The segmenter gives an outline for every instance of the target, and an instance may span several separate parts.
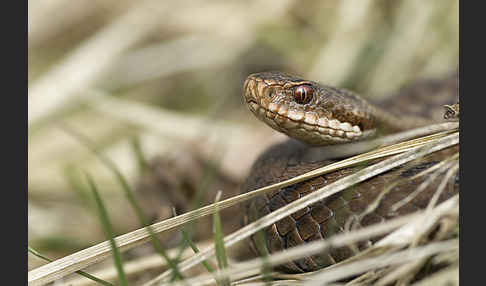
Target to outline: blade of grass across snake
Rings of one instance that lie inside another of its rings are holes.
[[[437,191],[429,202],[429,203],[426,210],[428,211],[432,209],[435,205],[446,186],[449,180],[458,169],[459,167],[459,162],[455,162],[453,167],[449,169],[440,184],[437,188]]]
[[[310,204],[314,203],[351,186],[360,181],[367,179],[417,158],[456,144],[459,142],[459,138],[458,133],[454,133],[418,148],[382,161],[328,185],[289,204],[254,222],[225,237],[225,245],[228,247],[236,242],[253,234],[257,231],[276,222],[277,221],[305,207]],[[209,248],[191,258],[184,261],[179,265],[182,272],[214,254],[214,248]],[[164,280],[170,273],[170,269],[153,280],[154,282]]]
[[[404,198],[391,206],[392,212],[397,210],[411,201],[421,193],[439,174],[444,172],[448,169],[454,164],[454,158],[448,158],[448,159],[433,166],[408,179],[412,180],[420,176],[430,173],[435,170],[427,179],[418,186],[416,190],[415,190]],[[450,157],[456,157],[455,155]]]
[[[410,181],[425,175],[437,169],[442,168],[447,168],[451,162],[456,156],[454,155],[433,166],[424,170],[417,174],[409,178],[404,178],[398,179],[385,186],[375,200],[369,204],[365,210],[357,217],[358,222],[368,214],[372,212],[378,207],[384,196],[396,186],[401,183]],[[420,185],[415,191],[408,195],[403,199],[396,203],[390,208],[395,211],[402,206],[413,199],[417,195],[429,184],[426,184],[429,179],[428,179]],[[434,173],[430,176],[434,176],[431,180],[435,178]]]
[[[236,274],[256,268],[260,268],[266,263],[273,266],[286,262],[290,259],[297,259],[333,248],[337,248],[372,237],[382,235],[394,230],[398,230],[409,224],[420,222],[424,216],[423,212],[419,213],[414,213],[391,219],[381,224],[377,224],[349,232],[338,234],[325,240],[314,241],[282,251],[270,255],[266,261],[261,258],[256,258],[246,261],[234,264],[229,268],[225,270],[216,272],[213,274],[219,277],[225,275],[232,277]],[[212,283],[214,277],[204,274],[197,277],[189,278],[186,282],[192,285],[199,286],[208,285]],[[451,209],[457,206],[457,197],[449,200],[441,204],[434,210],[434,214],[442,215]],[[178,282],[171,286],[178,286],[182,283]],[[166,283],[161,285],[167,285]]]
[[[374,269],[395,264],[403,264],[401,263],[417,260],[443,252],[454,250],[458,248],[458,240],[453,239],[448,241],[432,243],[425,246],[409,249],[390,254],[384,254],[377,257],[366,259],[362,261],[353,262],[342,266],[338,268],[337,267],[324,272],[316,273],[311,280],[302,284],[308,286],[326,285],[330,282],[335,281]]]
[[[375,139],[345,144],[326,146],[325,159],[339,159],[354,156],[358,159],[360,155],[366,156],[375,152],[381,152],[388,149],[394,149],[404,145],[413,145],[413,143],[419,143],[425,140],[429,140],[436,137],[440,137],[447,133],[453,132],[458,130],[459,124],[456,122],[444,122],[446,123],[433,124],[418,128],[389,135]],[[313,158],[317,157],[321,158],[322,156],[318,150],[316,155],[314,151],[309,152],[309,156]]]

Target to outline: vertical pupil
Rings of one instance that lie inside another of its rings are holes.
[[[305,104],[309,101],[312,94],[310,88],[306,86],[299,86],[296,90],[295,92],[296,98],[295,98],[297,102],[301,104]]]
[[[299,87],[298,92],[298,98],[300,102],[303,102],[305,97],[305,89],[303,87]]]

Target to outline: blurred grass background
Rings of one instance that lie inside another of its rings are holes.
[[[248,74],[268,70],[286,71],[328,84],[349,88],[369,97],[385,96],[418,78],[440,76],[457,68],[459,47],[458,0],[408,0],[396,1],[374,0],[306,1],[289,0],[207,1],[188,1],[66,0],[36,1],[30,0],[28,14],[29,87],[28,188],[28,244],[54,259],[104,240],[103,231],[91,208],[90,199],[72,183],[81,180],[81,170],[92,173],[106,204],[117,235],[140,227],[137,220],[112,175],[89,150],[61,128],[65,125],[84,134],[96,143],[96,147],[113,160],[133,185],[137,180],[139,168],[133,146],[135,137],[147,159],[159,154],[168,156],[193,151],[209,157],[217,153],[224,173],[236,181],[243,180],[256,156],[270,145],[284,138],[259,122],[248,112],[241,99],[242,83]],[[29,270],[43,263],[39,260],[29,256]]]

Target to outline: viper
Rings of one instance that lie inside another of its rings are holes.
[[[247,192],[294,177],[339,160],[339,154],[330,154],[330,145],[347,144],[438,122],[444,120],[444,106],[458,102],[458,74],[454,72],[443,78],[418,81],[394,95],[379,101],[371,101],[349,90],[322,84],[282,72],[263,72],[249,75],[243,85],[243,98],[249,110],[259,119],[272,128],[289,136],[288,140],[270,147],[255,161],[247,178],[241,188],[241,192]],[[413,161],[356,185],[296,212],[264,229],[264,247],[271,253],[316,240],[323,239],[344,231],[348,220],[360,214],[380,196],[386,186],[398,179],[406,179],[458,152],[457,145]],[[270,192],[250,200],[244,207],[244,223],[247,224],[301,197],[357,171],[361,167],[357,166],[339,170]],[[429,184],[419,195],[396,209],[395,205],[411,194],[425,178],[421,177],[398,185],[381,197],[376,208],[359,219],[359,228],[425,208],[437,188],[437,184]],[[356,247],[346,246],[286,263],[278,268],[283,271],[294,273],[314,271],[353,256],[357,251],[368,248],[377,238],[359,243]],[[457,174],[439,198],[439,202],[459,193],[459,180]],[[253,235],[251,239],[252,248],[257,252],[256,239]],[[440,181],[441,175],[435,180]]]

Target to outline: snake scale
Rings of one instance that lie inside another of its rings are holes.
[[[325,150],[326,145],[343,144],[425,125],[443,120],[444,114],[443,105],[459,102],[457,71],[444,78],[419,81],[395,95],[374,103],[365,100],[353,92],[325,85],[280,72],[263,72],[249,75],[243,86],[243,97],[251,112],[270,127],[289,136],[288,140],[270,147],[254,162],[249,175],[240,189],[243,193],[291,178],[336,161],[316,156],[316,150]],[[310,241],[327,238],[345,230],[346,220],[363,212],[369,204],[375,200],[385,187],[398,178],[408,178],[458,152],[458,146],[454,146],[410,162],[368,180],[303,209],[264,229],[265,242],[268,252],[272,253]],[[249,201],[245,206],[244,225],[249,223],[303,196],[356,171],[360,167],[350,167],[319,176],[309,180],[270,192]],[[415,198],[395,211],[391,207],[412,193],[425,178],[419,178],[397,185],[381,199],[377,208],[360,219],[359,226],[366,226],[425,208],[436,190],[438,183],[430,185]],[[280,266],[280,270],[293,273],[313,271],[346,259],[355,253],[356,248],[342,247],[327,252],[289,262]],[[459,180],[456,174],[438,200],[444,200],[459,192]],[[357,249],[364,249],[378,238],[357,244]],[[255,235],[251,240],[252,248],[256,251]],[[433,182],[440,182],[440,176]]]

